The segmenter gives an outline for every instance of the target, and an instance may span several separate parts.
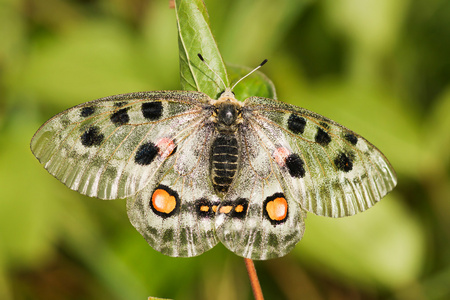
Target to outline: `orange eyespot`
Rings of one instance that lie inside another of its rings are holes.
[[[288,209],[288,204],[285,198],[278,197],[271,201],[267,202],[266,207],[267,214],[271,220],[276,221],[281,221],[285,219],[287,215]]]
[[[230,205],[226,205],[228,206],[224,206],[220,207],[220,208],[219,212],[222,213],[226,214],[230,213],[231,209],[232,211],[232,206]]]
[[[170,195],[166,190],[160,189],[156,189],[152,196],[152,205],[155,210],[161,213],[168,214],[169,214],[175,210],[177,202],[175,196]]]
[[[217,205],[213,205],[212,208],[212,209],[214,213],[217,212]]]
[[[243,205],[240,204],[236,206],[235,211],[235,212],[239,213],[243,212],[244,208]]]
[[[208,212],[209,210],[209,206],[205,205],[202,206],[198,209],[202,212]]]

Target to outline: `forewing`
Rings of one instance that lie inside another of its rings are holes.
[[[214,192],[209,175],[210,144],[213,139],[214,129],[212,124],[200,124],[190,130],[190,134],[183,140],[179,142],[177,152],[167,159],[160,171],[148,185],[134,196],[130,197],[127,201],[127,208],[129,217],[132,224],[144,237],[153,248],[166,255],[180,257],[189,257],[199,255],[216,245],[217,241],[214,228],[214,210],[221,201]]]
[[[322,216],[339,217],[351,215],[366,210],[372,206],[395,187],[397,181],[395,171],[382,153],[374,146],[358,134],[331,120],[308,110],[266,98],[250,97],[245,102],[244,117],[261,139],[265,141],[268,152],[268,159],[272,161],[281,172],[283,184],[300,204],[303,209]]]
[[[270,159],[270,155],[266,146],[253,129],[244,123],[238,133],[241,153],[238,172],[228,192],[221,203],[217,211],[216,222],[216,228],[217,236],[224,245],[236,254],[248,258],[259,260],[274,258],[283,256],[290,252],[298,241],[302,238],[304,230],[304,215],[296,198],[289,189],[285,189],[281,180],[282,174]]]
[[[191,130],[209,116],[210,112],[205,107],[210,98],[203,93],[172,91],[160,91],[128,94],[113,96],[89,102],[76,106],[57,115],[45,123],[36,133],[31,142],[31,148],[34,154],[49,172],[70,188],[86,195],[106,199],[123,198],[134,194],[147,185],[149,181],[158,174],[160,168],[171,151],[175,151],[179,140],[183,140]]]

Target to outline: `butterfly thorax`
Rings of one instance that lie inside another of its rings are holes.
[[[236,133],[239,125],[242,121],[241,110],[241,104],[235,98],[231,91],[226,90],[218,100],[214,101],[214,108],[213,121],[215,128],[217,134],[212,144],[211,173],[211,177],[215,191],[220,195],[225,194],[229,188],[237,171],[239,158],[239,146],[237,140]]]
[[[237,101],[234,95],[231,90],[227,89],[221,95],[218,100],[213,100],[214,111],[213,116],[213,121],[215,124],[217,130],[222,133],[227,133],[236,132],[238,125],[242,122],[242,118],[241,111],[242,106],[241,102]]]

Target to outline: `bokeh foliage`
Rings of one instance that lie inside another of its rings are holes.
[[[227,1],[206,1],[211,27],[224,60],[235,65],[256,66],[265,58],[269,59],[263,70],[274,81],[279,99],[310,109],[333,119],[363,135],[383,151],[397,170],[399,186],[375,207],[360,215],[342,219],[329,219],[308,214],[304,238],[287,257],[256,264],[266,299],[445,299],[450,297],[450,147],[450,2],[445,0],[334,0],[272,1],[231,0]],[[145,299],[150,296],[184,299],[252,299],[243,261],[220,245],[199,257],[187,259],[166,257],[151,249],[128,222],[124,200],[102,201],[81,196],[62,185],[42,168],[29,150],[29,142],[33,134],[45,120],[68,107],[107,95],[146,90],[180,89],[178,45],[175,14],[166,1],[120,0],[45,0],[0,0],[0,299]]]

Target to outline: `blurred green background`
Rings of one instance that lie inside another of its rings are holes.
[[[329,219],[308,214],[304,239],[284,258],[255,263],[266,299],[450,299],[450,0],[335,0],[313,1],[234,0],[230,1],[206,1],[212,28],[225,61],[254,67],[265,58],[269,59],[263,70],[274,82],[280,100],[298,105],[320,113],[360,133],[385,153],[398,173],[398,187],[377,205],[365,213],[342,219]],[[29,142],[40,125],[56,113],[80,103],[114,94],[148,90],[179,89],[178,51],[175,14],[166,1],[122,0],[0,0],[0,299],[146,299],[150,296],[184,299],[253,299],[243,261],[220,245],[196,258],[169,258],[154,251],[128,222],[124,200],[103,201],[82,196],[68,189],[45,171],[29,150]]]

